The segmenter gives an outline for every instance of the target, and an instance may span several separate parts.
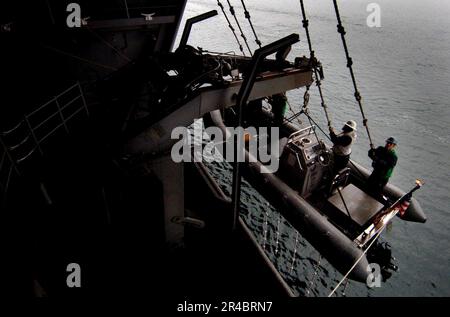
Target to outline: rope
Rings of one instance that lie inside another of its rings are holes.
[[[316,84],[318,88],[321,100],[321,104],[324,110],[329,128],[332,126],[331,119],[326,105],[324,101],[323,94],[321,87],[321,82],[319,78],[317,67],[317,61],[314,55],[314,51],[312,47],[311,39],[309,31],[309,22],[306,16],[306,11],[304,5],[304,1],[300,0],[301,9],[303,18],[302,24],[305,29],[308,44],[310,52],[310,60],[313,65],[314,73]],[[322,130],[320,126],[316,124],[309,114],[307,107],[304,107],[303,112],[307,117],[310,122],[314,122],[315,124],[330,141],[329,135]],[[373,147],[372,142],[370,137],[370,133],[367,126],[367,119],[365,119],[364,114],[362,110],[362,105],[360,104],[361,110],[363,114],[364,122],[370,139],[371,147]],[[349,212],[345,201],[338,187],[339,194],[347,211],[349,217],[352,218]],[[356,81],[354,80],[355,89],[357,91],[356,85]],[[361,174],[358,168],[357,169],[355,165],[356,170]],[[347,57],[349,52],[346,49]],[[316,132],[315,133],[316,137],[318,141],[318,138]],[[356,98],[359,99],[359,103],[361,98]],[[354,76],[352,78],[354,79]]]
[[[127,18],[130,19],[130,17],[128,5],[127,0],[124,0],[125,9],[126,9]]]
[[[245,55],[245,53],[242,45],[237,35],[236,34],[234,27],[232,26],[227,14],[222,3],[221,4],[220,0],[217,0],[218,5],[221,9],[227,21],[228,25],[234,36],[238,44],[239,48],[243,55],[244,57]]]
[[[245,4],[244,0],[241,0],[242,5],[244,10],[245,17],[248,21],[250,25],[252,31],[255,37],[255,41],[257,45],[261,48],[262,44],[257,35],[252,22],[251,19],[250,14],[245,5]]]
[[[316,87],[317,85],[319,93],[321,100],[321,105],[324,110],[326,116],[328,127],[331,127],[331,116],[329,115],[327,106],[324,100],[323,92],[321,87],[321,83],[317,68],[318,62],[315,57],[315,53],[312,47],[311,39],[309,31],[309,21],[306,17],[306,13],[303,0],[300,0],[301,9],[303,18],[302,23],[303,27],[304,27],[307,38],[308,45],[310,53],[310,63],[312,64],[314,72]]]
[[[300,119],[299,118],[299,113],[296,113],[293,109],[293,108],[290,103],[288,99],[286,99],[286,101],[289,107],[289,109],[293,114],[294,115],[289,118],[285,120],[288,122],[292,122],[295,119],[297,119],[297,122],[301,128],[302,124],[302,123]]]
[[[235,13],[234,7],[231,5],[230,0],[227,0],[228,6],[229,4],[229,9],[231,14],[234,18],[237,26],[241,34],[240,34],[243,39],[246,46],[250,54],[251,57],[252,55],[252,53],[250,48],[246,37],[244,34],[239,22]]]
[[[308,106],[309,100],[309,90],[310,86],[306,86],[306,89],[304,95],[304,100],[302,108],[301,113],[304,113],[307,117],[311,127],[312,125],[313,127],[313,123],[308,114],[309,112]],[[324,146],[320,141],[316,131],[313,128],[313,132],[318,143],[323,145]]]
[[[290,110],[293,114],[294,115],[290,118],[285,121],[292,122],[296,118],[298,123],[301,127],[302,123],[301,121],[298,116],[304,112],[308,119],[311,127],[312,126],[313,126],[312,120],[310,118],[307,114],[308,112],[309,92],[309,90],[310,86],[306,86],[306,90],[304,94],[304,101],[303,106],[301,111],[297,113],[295,113],[287,98],[286,101]],[[318,136],[316,131],[313,128],[313,132],[318,143],[321,144],[321,143]]]
[[[302,24],[305,30],[307,38],[308,45],[310,52],[310,60],[313,64],[314,73],[316,86],[318,87],[319,94],[321,99],[321,105],[324,110],[327,121],[328,127],[331,128],[332,124],[331,116],[329,114],[327,106],[324,100],[323,93],[321,87],[321,83],[317,68],[317,62],[314,51],[312,45],[309,29],[309,21],[306,16],[306,12],[303,0],[300,0],[300,4],[302,13]],[[307,110],[302,112],[307,116],[309,121],[314,123],[325,136],[331,141],[331,139],[327,133],[313,120]],[[367,124],[367,120],[364,115],[364,113],[362,110],[361,99],[359,96],[359,102],[361,111],[363,115],[364,123],[369,137],[371,148],[373,148],[373,146],[369,130]],[[350,161],[350,162],[355,168],[362,177],[365,177],[360,170]],[[346,48],[345,39],[343,36],[344,47]],[[355,88],[357,92],[356,85],[356,81],[354,81]],[[337,8],[336,0],[334,0],[335,6]],[[340,24],[340,17],[337,18]],[[348,57],[348,52],[346,49],[346,53]],[[352,73],[352,68],[350,67]],[[354,75],[352,78],[354,79]]]
[[[350,269],[344,276],[341,280],[336,286],[333,290],[328,296],[329,297],[331,297],[336,291],[339,287],[347,278],[352,271],[365,255],[375,242],[384,230],[385,229],[387,224],[384,224],[380,231],[377,233],[369,245],[364,251],[361,255],[353,265]]]
[[[311,52],[312,56],[314,56],[314,52],[312,48],[312,45],[310,37],[309,28],[309,20],[306,19],[306,13],[303,0],[300,0],[300,3],[303,17],[302,24],[305,30],[307,38],[307,40],[310,52]]]
[[[340,33],[345,53],[347,61],[347,66],[349,69],[354,88],[355,92],[354,95],[357,102],[358,103],[363,120],[363,123],[366,129],[370,144],[370,146],[373,150],[374,147],[368,125],[368,120],[365,115],[362,103],[362,98],[357,86],[355,75],[352,67],[353,63],[352,59],[349,54],[349,52],[346,41],[345,36],[346,33],[341,21],[341,18],[337,2],[337,0],[333,0],[336,16],[338,24],[337,25],[337,29],[338,33]]]
[[[313,128],[313,132],[315,136],[317,142],[323,146],[323,149],[325,149],[325,145],[320,142],[319,138],[315,129]],[[311,127],[312,126],[313,126],[313,123],[310,117],[310,116],[307,115],[308,111],[308,109],[304,109],[303,112],[307,117]]]

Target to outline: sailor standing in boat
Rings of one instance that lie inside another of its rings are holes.
[[[281,93],[273,95],[269,99],[269,103],[272,107],[273,119],[273,124],[276,126],[280,127],[283,123],[284,117],[287,107],[287,98],[285,94],[286,93]]]
[[[386,145],[384,147],[380,146],[376,149],[369,150],[368,155],[373,161],[372,165],[374,169],[372,173],[369,177],[368,182],[369,189],[376,195],[381,195],[384,187],[387,183],[392,174],[394,168],[397,162],[398,158],[395,152],[395,148],[397,144],[397,142],[393,137],[389,137],[386,141]]]
[[[330,127],[330,138],[333,143],[334,165],[334,173],[337,174],[341,170],[346,167],[349,161],[351,152],[351,147],[353,143],[356,139],[356,127],[357,125],[355,121],[351,120],[346,122],[342,129],[342,133],[337,135],[332,127]]]

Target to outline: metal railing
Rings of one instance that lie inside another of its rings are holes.
[[[83,92],[80,83],[77,82],[33,111],[25,115],[23,119],[16,125],[12,128],[6,131],[0,131],[0,207],[4,204],[12,179],[14,175],[21,176],[21,164],[30,159],[34,153],[38,152],[43,157],[44,151],[42,147],[43,143],[63,128],[68,135],[69,133],[69,121],[79,114],[83,111],[89,116],[89,112]]]

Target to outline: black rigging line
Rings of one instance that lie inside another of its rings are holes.
[[[362,103],[362,99],[357,87],[356,79],[354,73],[352,66],[353,64],[352,58],[349,56],[349,52],[346,41],[345,36],[346,33],[341,21],[341,17],[339,11],[337,0],[333,0],[336,16],[338,24],[337,25],[337,29],[338,33],[340,33],[347,61],[347,66],[349,69],[351,77],[355,91],[354,95],[356,100],[358,103],[363,119],[363,123],[366,129],[370,144],[370,146],[373,150],[374,147],[369,129],[368,124],[368,120],[365,115]]]
[[[230,12],[234,18],[237,26],[241,34],[240,34],[243,39],[250,54],[251,57],[253,55],[248,43],[247,39],[243,32],[239,22],[235,13],[234,7],[231,5],[230,0],[227,0],[227,4],[228,2]]]
[[[326,116],[327,122],[329,129],[331,126],[331,118],[328,112],[326,102],[325,104],[323,93],[321,86],[321,83],[317,68],[317,61],[315,55],[315,53],[312,47],[311,39],[309,31],[309,21],[306,17],[306,12],[304,6],[304,1],[300,0],[301,9],[303,18],[302,23],[303,27],[304,27],[310,52],[310,63],[312,63],[315,79],[316,85],[318,88],[319,93],[321,100],[321,105],[323,108]]]
[[[253,23],[252,23],[250,14],[246,7],[244,0],[241,0],[242,5],[244,10],[245,17],[248,21],[252,30],[253,33],[255,37],[255,41],[257,45],[261,48],[262,44],[258,37],[254,28]]]
[[[306,12],[304,6],[304,1],[300,0],[300,2],[303,18],[302,23],[306,33],[309,48],[311,56],[311,60],[315,60],[314,51],[312,50],[312,46],[310,37],[309,28],[309,22],[306,16]],[[314,66],[314,70],[316,78],[316,85],[318,86],[322,104],[328,121],[328,126],[331,127],[331,120],[328,114],[327,108],[323,98],[321,87],[321,83],[317,76],[317,70]],[[312,119],[308,111],[303,111],[306,109],[302,109],[300,113],[304,113],[307,117],[309,121],[314,123],[325,136],[331,141],[331,139],[327,133]],[[359,169],[351,160],[350,162],[358,172],[362,177],[363,175]],[[372,142],[370,142],[372,147],[373,147]],[[370,140],[370,135],[368,132],[369,138]],[[337,19],[340,20],[340,18]],[[364,113],[363,116],[364,118]]]
[[[306,13],[303,0],[300,0],[300,3],[303,17],[302,24],[305,29],[308,44],[311,55],[314,56],[314,52],[312,48],[312,45],[310,37],[309,28],[309,20],[306,19]]]
[[[227,15],[223,5],[220,1],[221,0],[217,0],[218,5],[221,9],[227,21],[228,25],[234,36],[238,44],[239,48],[243,55],[244,57],[245,55],[245,53],[242,45],[239,40],[238,36],[236,34],[234,27],[232,26],[230,21]]]

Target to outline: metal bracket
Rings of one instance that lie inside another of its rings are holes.
[[[212,11],[207,12],[187,20],[182,35],[180,42],[179,47],[183,47],[187,44],[188,40],[192,27],[193,24],[197,23],[217,15],[218,14],[216,10],[212,10]]]
[[[141,13],[141,14],[145,19],[147,21],[152,21],[153,19],[153,15],[154,17],[155,13],[145,14],[147,13]]]

